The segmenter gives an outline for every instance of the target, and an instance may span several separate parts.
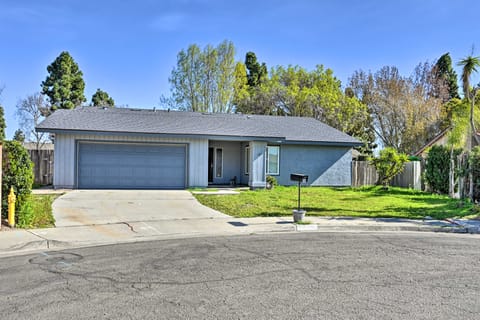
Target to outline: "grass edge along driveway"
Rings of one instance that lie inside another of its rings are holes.
[[[427,193],[411,189],[391,187],[388,191],[376,186],[367,186],[358,188],[344,187],[302,187],[301,194],[301,208],[307,210],[307,215],[318,216],[342,216],[380,218],[388,217],[393,218],[419,219],[429,216],[435,219],[443,219],[451,217],[464,217],[473,213],[473,204],[467,202],[463,203],[457,199],[452,199],[447,196]],[[234,217],[250,217],[287,216],[292,214],[292,210],[297,207],[297,187],[288,187],[278,186],[271,190],[262,189],[242,191],[237,195],[194,195],[200,203]]]

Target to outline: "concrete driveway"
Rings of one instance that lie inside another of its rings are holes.
[[[88,225],[97,225],[119,223],[159,221],[160,220],[180,220],[214,218],[225,218],[229,216],[202,205],[187,191],[180,190],[73,190],[55,200],[53,204],[53,212],[57,227]]]

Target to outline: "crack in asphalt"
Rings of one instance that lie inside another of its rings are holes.
[[[262,236],[193,240],[152,242],[147,247],[144,243],[67,251],[49,251],[29,256],[30,267],[22,260],[17,261],[20,271],[27,270],[26,277],[5,265],[16,276],[0,294],[0,314],[7,314],[6,319],[27,319],[32,314],[39,314],[48,319],[47,313],[53,309],[67,317],[72,316],[73,305],[79,305],[86,315],[103,315],[107,318],[119,318],[120,312],[127,313],[124,318],[135,317],[128,313],[132,305],[151,313],[153,306],[172,318],[193,315],[203,319],[283,318],[295,319],[336,318],[341,319],[350,318],[366,319],[372,314],[379,318],[401,319],[437,315],[436,310],[441,310],[444,319],[451,318],[458,313],[466,319],[474,319],[478,311],[476,299],[480,284],[478,280],[478,242],[457,242],[452,238],[440,241],[433,237],[410,237],[404,239],[388,236],[316,235],[293,235],[286,238],[270,236],[266,242]],[[0,271],[3,280],[8,279],[7,275]],[[23,294],[28,282],[31,289]]]

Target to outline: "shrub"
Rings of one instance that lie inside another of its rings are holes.
[[[472,150],[469,156],[469,164],[471,171],[472,169],[473,189],[473,198],[474,202],[478,202],[479,199],[480,201],[480,146],[475,146]]]
[[[450,163],[451,155],[452,150],[444,146],[432,146],[428,153],[426,160],[424,177],[432,192],[444,194],[448,194],[449,190],[449,179]],[[457,162],[457,156],[461,153],[461,149],[453,149],[453,157]]]
[[[29,194],[22,208],[22,214],[18,218],[18,226],[26,228],[35,228],[50,227],[54,226],[55,221],[52,212],[52,204],[56,196],[50,195],[37,195]]]
[[[379,176],[378,184],[382,184],[384,187],[388,187],[390,182],[395,176],[403,171],[405,163],[408,162],[408,158],[406,154],[399,153],[393,148],[388,147],[380,151],[379,157],[371,159],[371,162],[375,167]]]
[[[279,185],[278,184],[278,182],[276,178],[272,176],[268,175],[266,178],[267,185],[268,183],[271,187]]]
[[[5,141],[3,147],[2,181],[2,212],[6,217],[8,210],[8,194],[12,186],[16,195],[16,217],[17,221],[23,221],[25,215],[31,214],[32,206],[28,204],[28,198],[31,192],[34,179],[33,164],[27,151],[18,141]]]

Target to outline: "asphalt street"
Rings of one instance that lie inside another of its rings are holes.
[[[472,235],[417,233],[320,233],[316,232],[166,240],[113,245],[0,258],[0,319],[9,319],[478,319],[480,312],[480,237]]]

